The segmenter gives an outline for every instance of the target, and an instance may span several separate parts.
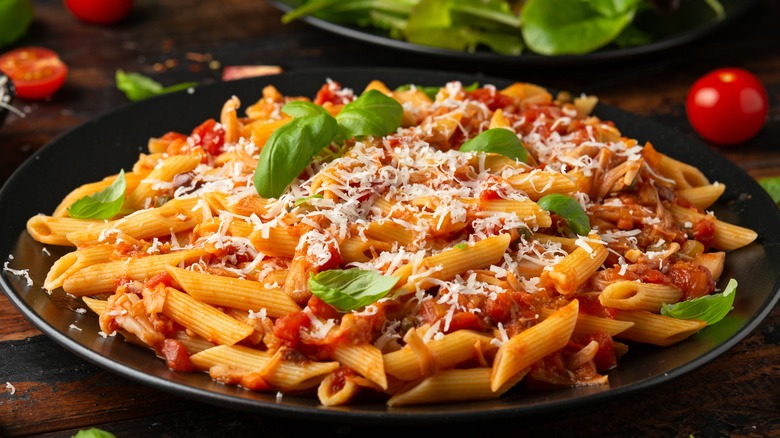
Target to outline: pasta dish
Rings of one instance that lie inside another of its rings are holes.
[[[270,85],[247,107],[234,95],[192,132],[156,133],[132,167],[73,189],[52,213],[35,215],[26,223],[29,234],[42,244],[73,247],[49,271],[43,288],[77,296],[98,316],[102,337],[116,335],[149,348],[175,372],[206,372],[214,381],[262,392],[315,395],[323,406],[353,405],[367,398],[395,406],[494,399],[509,391],[608,384],[608,373],[635,343],[666,346],[682,341],[723,316],[733,303],[735,280],[718,290],[726,254],[757,239],[754,231],[718,219],[708,208],[724,193],[725,185],[710,181],[700,170],[627,137],[613,123],[593,115],[596,97],[552,94],[542,87],[520,81],[500,90],[493,85],[451,82],[434,87],[411,84],[393,89],[376,80],[359,92],[325,77],[317,96],[290,96]]]

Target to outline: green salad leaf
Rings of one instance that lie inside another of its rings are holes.
[[[313,294],[328,304],[343,312],[355,310],[375,302],[388,294],[398,281],[398,277],[385,276],[378,272],[353,268],[344,270],[337,269],[324,271],[310,277],[309,285]]]
[[[117,88],[124,93],[129,100],[134,101],[138,101],[159,95],[191,88],[197,86],[197,82],[185,82],[166,87],[150,78],[146,76],[136,73],[129,73],[119,69],[116,73],[115,77]]]
[[[126,182],[123,170],[120,170],[119,174],[112,184],[103,190],[94,194],[83,197],[75,201],[67,210],[70,216],[74,218],[85,219],[110,219],[119,213],[124,202],[124,198],[126,189]]]
[[[732,308],[738,283],[732,277],[723,292],[704,296],[690,300],[680,302],[673,304],[663,304],[661,310],[661,315],[682,319],[689,320],[693,319],[707,322],[708,325],[712,325],[724,318]]]
[[[536,203],[544,210],[555,213],[565,221],[570,230],[578,235],[587,235],[590,231],[590,222],[588,217],[581,205],[574,199],[568,196],[561,194],[548,194],[539,199]]]
[[[542,55],[576,55],[592,52],[610,43],[632,22],[640,0],[591,0],[587,1],[553,0],[528,0],[523,7],[521,15],[523,24],[522,31],[524,41],[531,50]]]
[[[462,152],[484,152],[501,154],[510,158],[524,162],[527,160],[527,151],[522,142],[514,132],[508,129],[502,128],[493,128],[485,131],[473,138],[463,143],[459,150]]]

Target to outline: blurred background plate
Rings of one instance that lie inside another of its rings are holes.
[[[547,56],[526,52],[520,55],[504,55],[481,49],[474,52],[457,51],[411,43],[390,37],[389,33],[380,29],[330,22],[311,16],[301,17],[302,21],[324,30],[350,38],[403,51],[429,55],[455,60],[496,64],[509,64],[523,66],[563,66],[624,59],[655,53],[691,42],[727,26],[757,4],[758,0],[719,0],[725,9],[726,18],[718,21],[704,0],[681,0],[680,9],[674,13],[665,15],[649,10],[637,15],[633,25],[652,36],[652,43],[634,47],[620,48],[612,44],[594,52],[582,55],[569,55]],[[306,0],[268,0],[269,3],[286,13],[303,4]]]

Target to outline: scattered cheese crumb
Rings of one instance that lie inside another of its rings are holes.
[[[26,285],[29,287],[33,286],[33,281],[29,274],[29,270],[25,269],[19,270],[10,268],[9,265],[10,261],[6,261],[3,266],[3,270],[12,274],[23,277],[26,281]],[[13,259],[10,255],[8,259]]]

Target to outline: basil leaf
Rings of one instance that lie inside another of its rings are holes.
[[[282,112],[294,118],[322,114],[329,114],[327,110],[321,106],[308,101],[293,101],[286,104],[282,107]]]
[[[707,322],[708,325],[712,325],[724,318],[732,308],[738,283],[732,277],[722,293],[713,294],[673,304],[663,304],[661,310],[661,315],[688,320],[693,319]]]
[[[503,128],[493,128],[485,131],[473,138],[463,143],[459,150],[462,152],[484,152],[500,154],[510,158],[526,162],[527,158],[527,151],[521,141],[513,131]]]
[[[136,73],[127,73],[120,69],[116,73],[115,77],[117,88],[124,93],[129,100],[134,101],[143,100],[155,96],[185,89],[197,86],[197,82],[187,82],[165,87],[161,84],[146,76]]]
[[[120,170],[119,174],[112,184],[103,190],[94,194],[83,197],[75,201],[67,210],[70,216],[74,218],[85,219],[109,219],[115,216],[121,209],[124,202],[126,187],[126,182],[123,170]]]
[[[336,117],[337,120],[347,137],[360,137],[369,135],[380,137],[394,132],[400,127],[403,114],[403,107],[394,99],[376,90],[369,90],[357,99],[347,104]]]
[[[437,86],[422,86],[410,84],[405,84],[397,87],[395,91],[408,91],[413,87],[416,89],[421,91],[428,96],[431,100],[435,100],[438,93],[441,87]]]
[[[369,271],[354,268],[345,270],[327,270],[311,276],[309,280],[309,285],[313,294],[328,304],[343,312],[354,310],[375,302],[389,293],[398,281],[398,277],[385,276],[375,271]]]
[[[574,199],[568,196],[561,194],[548,194],[539,199],[536,203],[544,210],[555,213],[565,221],[570,230],[578,235],[587,235],[590,231],[590,222],[588,217],[580,204]]]
[[[80,430],[71,438],[116,438],[116,436],[112,433],[101,429],[95,428],[89,428],[91,429]]]
[[[395,91],[405,91],[409,90],[413,87],[421,91],[428,96],[431,100],[435,100],[437,95],[439,91],[443,87],[439,86],[423,86],[412,84],[405,84],[397,87]],[[479,88],[479,82],[475,82],[467,86],[463,86],[464,91],[470,92],[475,90]]]
[[[320,114],[298,117],[276,129],[270,137],[261,151],[253,179],[258,195],[268,198],[276,198],[280,196],[291,182],[304,170],[314,156],[333,141],[338,132],[338,125],[335,119],[329,114]]]
[[[0,2],[0,47],[12,44],[23,36],[27,31],[34,18],[34,10],[30,0],[5,0]]]
[[[763,187],[773,200],[775,203],[780,204],[780,177],[765,177],[758,180],[759,184]]]
[[[294,206],[298,207],[298,206],[302,205],[312,199],[319,199],[323,198],[323,194],[316,194],[305,197],[304,197],[296,199],[294,203]]]

